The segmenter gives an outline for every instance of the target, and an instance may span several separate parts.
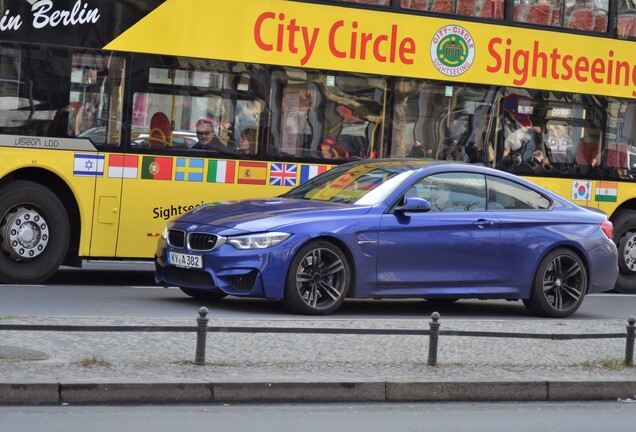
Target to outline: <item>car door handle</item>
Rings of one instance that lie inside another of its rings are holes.
[[[485,219],[479,219],[474,222],[473,221],[473,225],[477,226],[481,228],[492,226],[494,225],[494,221],[493,220]]]

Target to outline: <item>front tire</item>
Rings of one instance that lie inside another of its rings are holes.
[[[614,239],[618,248],[618,258],[619,274],[614,288],[616,292],[631,294],[636,294],[636,211],[621,211],[613,221],[614,231]]]
[[[547,255],[542,261],[535,276],[530,298],[522,300],[528,310],[536,315],[553,318],[563,318],[571,315],[580,307],[587,291],[588,278],[586,269],[581,259],[573,252],[567,249],[556,249]]]
[[[68,215],[61,201],[52,191],[41,185],[30,181],[16,181],[0,188],[0,282],[16,284],[35,284],[42,283],[54,274],[62,263],[67,253],[70,240],[70,227]]]
[[[323,241],[315,241],[304,246],[295,256],[292,261],[287,275],[284,293],[283,304],[287,309],[295,313],[310,315],[326,315],[338,309],[346,298],[349,289],[351,278],[351,270],[345,254],[336,246],[329,242]]]

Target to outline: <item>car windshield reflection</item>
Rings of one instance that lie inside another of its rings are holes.
[[[353,166],[336,168],[289,192],[283,196],[290,198],[308,200],[337,202],[361,205],[373,205],[381,202],[402,183],[405,178],[413,174],[415,167],[409,164],[397,163],[378,167],[377,165],[363,164]]]

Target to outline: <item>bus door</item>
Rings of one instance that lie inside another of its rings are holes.
[[[75,153],[75,167],[82,163],[97,164],[97,172],[93,205],[92,226],[82,227],[83,239],[90,239],[89,252],[84,254],[85,243],[80,245],[80,255],[104,257],[114,257],[121,203],[121,183],[126,174],[121,144],[121,120],[125,65],[124,57],[110,53],[81,52],[73,55],[69,101],[69,133],[73,136],[90,140],[98,152],[95,156]]]

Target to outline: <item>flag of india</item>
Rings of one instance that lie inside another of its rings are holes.
[[[617,198],[618,184],[615,182],[608,182],[600,181],[596,183],[596,192],[595,201],[600,202],[617,202]]]

